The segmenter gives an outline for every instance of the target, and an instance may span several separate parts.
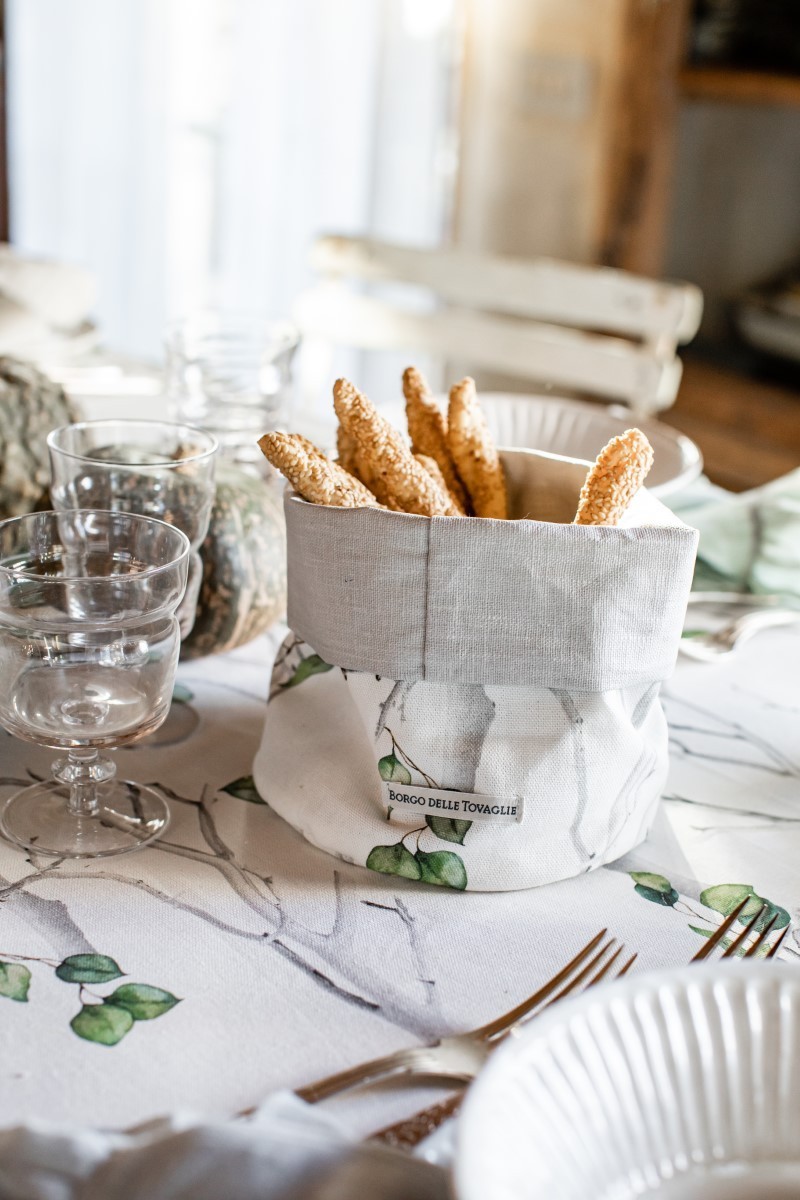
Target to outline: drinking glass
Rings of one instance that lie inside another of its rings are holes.
[[[24,788],[7,801],[0,816],[0,829],[6,838],[38,854],[82,858],[112,855],[135,849],[156,839],[168,825],[169,808],[155,790],[132,782],[115,780],[116,765],[99,751],[137,742],[161,725],[169,710],[180,642],[176,611],[186,587],[189,545],[186,535],[171,525],[144,516],[89,510],[32,514],[0,522],[0,722],[12,735],[67,753],[53,762],[53,779]]]
[[[55,511],[90,508],[133,513],[154,517],[172,524],[188,536],[192,549],[186,595],[178,615],[183,639],[192,629],[203,569],[198,551],[207,531],[215,494],[214,475],[218,445],[213,435],[187,425],[161,421],[114,419],[79,422],[52,430],[47,439],[50,454],[52,503]]]
[[[291,382],[291,364],[300,339],[296,328],[287,321],[269,322],[254,314],[215,312],[204,312],[171,323],[166,330],[166,390],[175,416],[212,432],[219,441],[224,455],[244,464],[267,466],[257,445],[258,437],[276,426],[284,418]]]

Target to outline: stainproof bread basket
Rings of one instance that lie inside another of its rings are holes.
[[[379,872],[461,890],[515,890],[584,873],[631,850],[648,832],[667,769],[667,729],[658,696],[661,683],[673,670],[696,553],[697,535],[642,489],[618,528],[571,525],[588,464],[535,451],[505,450],[501,454],[508,483],[511,521],[423,517],[373,509],[342,509],[309,504],[290,491],[285,500],[288,542],[288,615],[291,631],[276,658],[263,738],[254,766],[255,783],[264,799],[312,843],[345,860]]]

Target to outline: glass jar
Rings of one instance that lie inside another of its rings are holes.
[[[267,475],[268,467],[256,443],[261,435],[285,423],[290,398],[292,361],[300,339],[296,328],[288,321],[270,322],[252,314],[215,312],[209,311],[185,318],[168,325],[166,336],[166,386],[171,418],[198,426],[213,434],[219,442],[221,455]]]

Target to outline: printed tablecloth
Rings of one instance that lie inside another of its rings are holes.
[[[231,654],[182,666],[170,719],[149,743],[116,754],[121,775],[160,786],[170,800],[173,822],[161,843],[136,854],[84,863],[38,859],[0,842],[0,1125],[34,1118],[120,1128],[180,1108],[222,1118],[259,1101],[275,1087],[295,1086],[376,1054],[485,1021],[523,998],[604,924],[640,956],[636,970],[685,963],[747,886],[779,910],[779,925],[792,920],[784,957],[800,961],[800,627],[766,633],[716,665],[682,662],[663,693],[671,730],[672,765],[661,818],[647,843],[623,861],[568,882],[518,893],[466,894],[385,877],[331,858],[309,846],[258,797],[249,778],[263,723],[271,657],[284,631]],[[391,1085],[329,1102],[355,1132],[367,1132],[444,1095],[441,1088]],[[48,771],[51,753],[1,734],[3,795]],[[101,1021],[90,1010],[114,993],[135,1020]]]

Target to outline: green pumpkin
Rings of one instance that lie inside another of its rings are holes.
[[[203,576],[194,627],[182,646],[182,658],[190,659],[230,650],[256,638],[284,615],[286,600],[286,538],[281,495],[274,485],[221,461],[217,468],[216,497],[210,521],[209,531],[200,551],[203,564]]]
[[[46,438],[51,429],[79,420],[79,414],[60,386],[27,362],[0,355],[0,519],[18,516],[46,507],[50,477],[49,460]]]

